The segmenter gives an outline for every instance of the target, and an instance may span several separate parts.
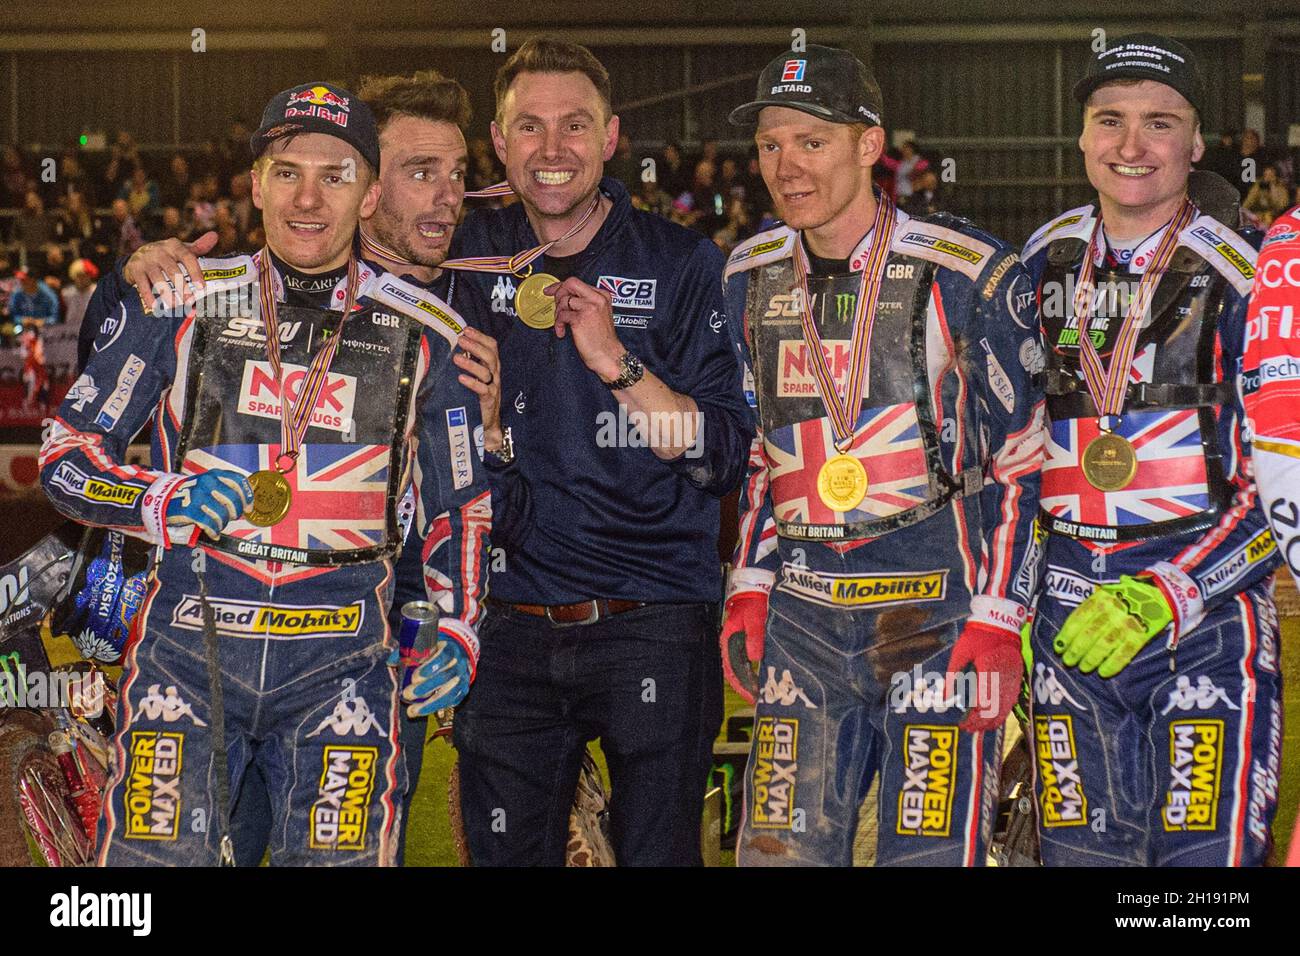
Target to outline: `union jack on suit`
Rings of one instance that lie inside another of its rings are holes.
[[[1048,359],[1046,373],[1048,436],[1042,483],[1041,582],[1031,640],[1034,658],[1033,701],[1041,852],[1045,865],[1257,866],[1267,858],[1277,794],[1268,774],[1282,743],[1278,630],[1271,586],[1279,555],[1257,496],[1240,386],[1247,306],[1255,273],[1257,232],[1234,229],[1199,211],[1184,230],[1138,334],[1137,351],[1120,415],[1101,417],[1082,379],[1071,291],[1098,216],[1095,205],[1064,212],[1035,233],[1022,254],[1039,296]],[[1068,614],[1099,584],[1142,572],[1152,576],[1172,598],[1174,621],[1115,676],[1105,679],[1062,666],[1052,642]],[[1099,303],[1090,326],[1105,367],[1131,294],[1168,227],[1168,223],[1124,256],[1103,240],[1093,251]],[[1124,437],[1135,451],[1137,469],[1124,487],[1100,489],[1086,478],[1082,456],[1104,430]]]
[[[738,856],[742,863],[850,864],[859,807],[875,775],[880,774],[880,865],[983,865],[996,795],[1002,733],[959,731],[965,710],[929,681],[940,679],[962,627],[970,618],[1017,634],[1032,596],[1032,543],[1043,449],[1041,394],[1031,379],[1043,357],[1029,281],[1013,250],[965,221],[944,215],[915,220],[897,211],[867,357],[867,390],[850,439],[838,447],[808,360],[792,254],[799,234],[783,226],[738,245],[725,271],[728,326],[745,367],[758,427],[740,500],[740,537],[727,594],[769,593],[765,646]],[[852,322],[870,234],[860,242],[842,271],[813,270],[808,279],[809,302],[836,389],[845,390]],[[860,499],[843,512],[831,507],[818,486],[822,467],[837,454],[856,458],[868,478]]]
[[[172,317],[147,316],[131,290],[104,323],[75,401],[62,405],[41,451],[42,481],[57,509],[84,523],[120,528],[157,546],[150,585],[126,655],[110,781],[101,827],[102,864],[214,864],[218,858],[220,778],[227,773],[233,801],[254,762],[271,795],[270,853],[274,864],[375,865],[393,861],[407,774],[400,752],[398,674],[386,662],[397,641],[386,620],[393,592],[393,564],[401,544],[397,504],[413,489],[427,596],[440,610],[439,630],[464,645],[475,661],[490,513],[485,477],[474,451],[478,400],[460,384],[451,359],[462,321],[451,307],[430,293],[360,263],[358,304],[339,326],[345,275],[316,299],[286,293],[283,264],[258,256],[202,261],[208,288],[196,308]],[[248,475],[280,460],[280,402],[294,399],[299,375],[329,333],[341,339],[296,459],[285,475],[293,497],[284,520],[265,528],[239,518],[214,541],[164,523],[167,500],[188,474],[223,468]],[[273,269],[285,377],[283,387],[269,374],[256,285],[262,269]],[[219,657],[226,739],[217,742],[206,652],[214,646]],[[126,445],[153,418],[150,466],[123,464]]]

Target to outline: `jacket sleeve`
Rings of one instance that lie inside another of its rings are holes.
[[[1239,388],[1233,388],[1230,399],[1219,411],[1217,433],[1226,477],[1233,490],[1232,500],[1215,525],[1170,561],[1157,563],[1146,572],[1158,582],[1173,608],[1176,637],[1189,632],[1198,625],[1206,612],[1273,573],[1278,563],[1277,548],[1268,531],[1268,518],[1258,502],[1250,433],[1243,428],[1246,412]],[[1216,351],[1216,380],[1236,382],[1241,372],[1249,300],[1229,288],[1220,318]]]
[[[1300,206],[1279,217],[1269,232],[1259,256],[1246,324],[1243,369],[1240,382],[1248,428],[1260,508],[1269,519],[1280,553],[1294,576],[1300,577],[1300,413],[1300,325],[1296,325],[1300,294]]]
[[[758,418],[757,398],[748,339],[748,317],[745,311],[747,276],[742,272],[729,280],[725,296],[728,315],[728,332],[742,372],[744,393],[754,437],[750,442],[743,481],[740,488],[738,504],[739,515],[737,544],[727,585],[727,597],[747,591],[769,593],[781,564],[777,539],[777,531],[769,489],[768,467],[763,448],[763,433]]]
[[[115,335],[105,338],[50,424],[40,452],[41,482],[57,511],[82,523],[122,529],[157,545],[192,544],[200,532],[196,525],[170,531],[165,524],[166,505],[185,475],[124,463],[127,446],[158,408],[176,373],[176,340],[188,333],[188,321],[157,319],[144,314],[133,291],[114,307]]]
[[[486,584],[488,534],[491,522],[491,508],[486,476],[475,452],[475,433],[481,423],[477,396],[458,382],[450,346],[442,339],[427,331],[422,342],[429,364],[418,401],[413,481],[416,487],[416,530],[421,540],[425,583],[429,599],[441,609],[440,628],[455,635],[476,663],[478,656],[476,625],[481,616]]]
[[[726,334],[727,318],[721,287],[723,255],[711,242],[700,242],[694,249],[676,285],[665,367],[652,369],[672,390],[692,397],[703,416],[697,443],[666,464],[698,489],[717,497],[724,497],[740,482],[753,432],[742,389],[742,372]]]
[[[128,290],[128,285],[122,275],[125,258],[114,269],[106,271],[97,283],[85,311],[78,338],[78,373],[85,369],[92,353],[94,345],[106,318],[118,309]]]
[[[972,294],[976,297],[975,326],[968,338],[973,396],[978,402],[986,469],[980,499],[983,539],[976,588],[971,607],[971,619],[1018,633],[1026,617],[1039,557],[1034,543],[1044,445],[1044,397],[1038,376],[1043,364],[1042,341],[1029,275],[1019,261],[1014,261],[995,284],[979,283]],[[990,265],[994,271],[1006,264],[1005,257]]]

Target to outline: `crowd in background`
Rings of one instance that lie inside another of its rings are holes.
[[[173,237],[188,241],[212,230],[219,236],[213,256],[253,252],[265,243],[259,213],[252,200],[248,171],[248,125],[234,121],[225,137],[190,150],[142,151],[128,132],[118,132],[106,151],[71,146],[55,157],[31,156],[13,145],[0,148],[0,210],[12,211],[0,219],[0,327],[7,341],[22,323],[79,322],[96,278],[145,242]],[[726,150],[710,139],[691,152],[672,142],[658,150],[636,149],[624,134],[605,172],[626,184],[635,205],[709,236],[724,252],[774,223],[773,207],[760,174],[756,150]],[[938,180],[932,165],[909,141],[883,158],[876,168],[877,181],[910,213],[922,216],[939,208]],[[482,189],[505,178],[489,140],[475,137],[468,142],[469,168],[467,190]]]

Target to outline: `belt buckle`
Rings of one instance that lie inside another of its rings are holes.
[[[587,625],[597,623],[601,617],[598,600],[590,600],[591,609],[587,617],[583,620],[563,622],[555,619],[552,613],[552,606],[545,606],[545,616],[552,625],[558,627],[565,627]]]

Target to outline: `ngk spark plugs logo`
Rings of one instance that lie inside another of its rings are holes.
[[[1043,827],[1079,826],[1087,823],[1087,802],[1080,776],[1071,715],[1050,715],[1035,717],[1035,732],[1041,794],[1040,799]]]
[[[1168,832],[1193,831],[1215,831],[1217,822],[1217,805],[1220,793],[1223,753],[1224,721],[1211,719],[1173,721],[1170,725],[1170,776],[1165,805],[1162,809],[1163,828]]]
[[[240,413],[279,421],[281,416],[281,398],[279,386],[268,362],[258,361],[245,361],[240,391],[238,409]],[[348,431],[353,415],[357,380],[354,376],[330,372],[321,390],[311,416],[310,425],[342,433]],[[291,401],[296,401],[307,372],[305,366],[283,364],[284,387]]]
[[[130,756],[131,760],[124,798],[126,818],[126,838],[173,841],[177,838],[182,803],[180,785],[183,762],[183,733],[133,731],[131,735]]]
[[[378,752],[377,747],[325,746],[322,775],[317,799],[312,806],[309,845],[313,849],[365,851],[368,812],[374,786]]]
[[[812,368],[810,351],[806,343],[800,339],[780,341],[777,392],[777,398],[798,398],[818,395],[816,379]],[[846,340],[823,340],[823,350],[829,364],[837,389],[845,388],[850,357],[850,342]]]
[[[896,832],[903,836],[948,837],[951,825],[958,731],[956,727],[929,725],[905,725],[903,738],[904,782],[899,795]]]
[[[763,717],[758,720],[755,730],[756,741],[752,774],[753,798],[752,827],[770,829],[791,829],[796,786],[798,733],[799,721],[794,719]]]

